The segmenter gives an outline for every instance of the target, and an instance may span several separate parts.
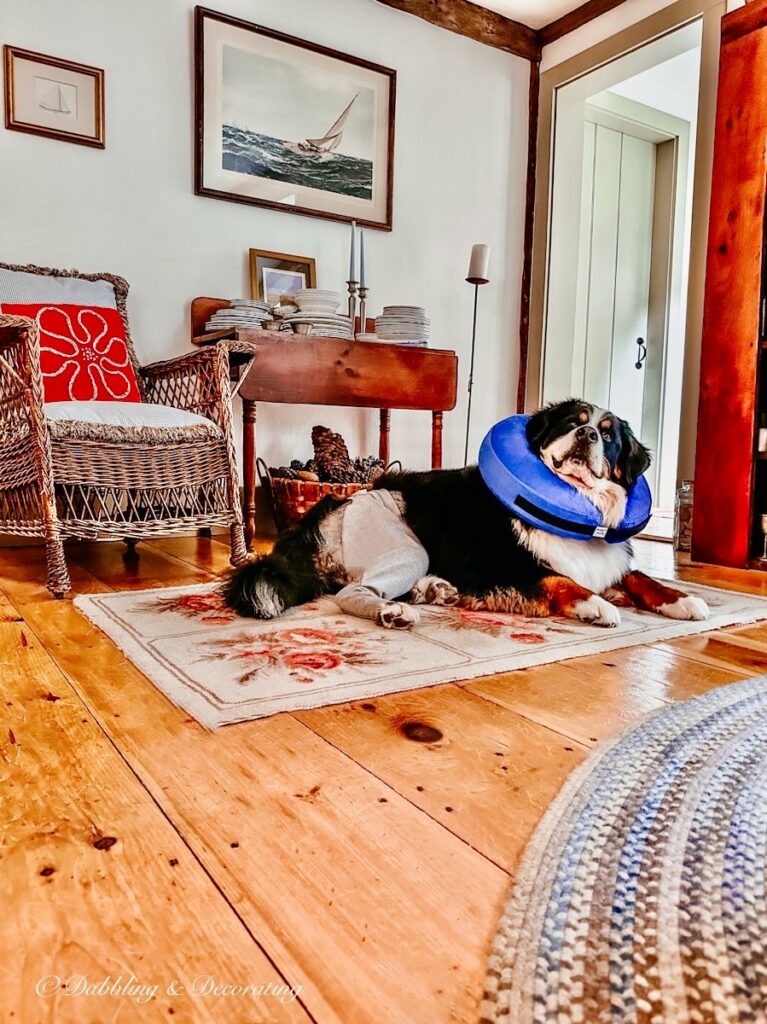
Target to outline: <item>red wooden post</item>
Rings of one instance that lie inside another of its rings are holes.
[[[432,469],[438,469],[442,468],[442,446],[443,414],[441,411],[432,411]]]
[[[390,458],[390,429],[391,413],[389,409],[380,409],[379,432],[379,457],[383,462],[385,466],[389,464]]]
[[[243,398],[243,469],[244,491],[244,528],[247,550],[252,550],[256,529],[256,401]]]

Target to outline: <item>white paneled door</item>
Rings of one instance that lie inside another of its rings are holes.
[[[639,430],[644,421],[645,397],[650,407],[657,408],[657,396],[646,395],[646,390],[660,383],[656,375],[647,374],[648,331],[656,158],[656,144],[604,125],[586,122],[584,126],[584,171],[581,204],[580,237],[573,353],[573,392],[618,412]]]

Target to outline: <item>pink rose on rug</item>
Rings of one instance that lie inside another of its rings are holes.
[[[537,628],[544,631],[534,631],[529,628],[531,624],[529,618],[516,614],[495,613],[457,608],[444,609],[444,622],[453,630],[469,629],[496,638],[510,639],[516,642],[526,644],[544,644],[548,642],[547,632],[557,632],[556,627],[552,626],[551,620],[547,620],[546,624],[536,623]]]
[[[283,658],[283,663],[290,668],[315,672],[328,671],[336,668],[342,664],[342,658],[336,653],[324,650],[299,652],[286,654]]]
[[[284,635],[289,639],[301,644],[334,643],[337,637],[332,633],[327,631],[310,628],[295,628],[286,631]]]
[[[545,636],[539,633],[511,633],[508,638],[521,643],[534,644],[545,643],[546,639]]]
[[[147,603],[149,610],[163,612],[175,612],[189,618],[194,618],[210,624],[229,624],[238,618],[237,614],[227,607],[220,592],[216,589],[199,592],[188,593],[177,596],[152,598]]]
[[[459,613],[462,619],[470,624],[481,626],[506,626],[510,624],[509,621],[496,615],[484,612],[479,612],[460,609]]]
[[[202,660],[248,663],[247,669],[236,678],[241,685],[252,683],[261,672],[286,670],[297,683],[310,684],[345,667],[356,666],[378,666],[386,664],[388,660],[380,654],[393,640],[389,635],[378,631],[360,633],[356,628],[326,630],[307,627],[292,627],[260,635],[257,641],[245,632],[232,637],[206,641]]]

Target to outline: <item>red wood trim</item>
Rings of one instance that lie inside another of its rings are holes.
[[[722,44],[728,43],[752,32],[760,29],[767,25],[767,3],[762,0],[754,0],[741,8],[735,10],[724,16],[721,23],[721,34]]]
[[[541,46],[547,45],[626,2],[626,0],[587,0],[587,2],[545,26],[538,33],[538,40]]]
[[[693,560],[738,567],[748,566],[756,511],[761,511],[755,487],[755,435],[758,428],[757,388],[763,219],[765,210],[765,139],[767,135],[767,104],[761,85],[762,69],[767,59],[767,31],[750,31],[732,36],[721,49],[710,207],[701,361],[692,540]],[[767,2],[763,0],[752,6],[763,15]],[[737,22],[750,25],[748,16]]]
[[[530,73],[528,139],[528,147],[522,277],[521,284],[519,341],[519,361],[517,403],[517,413],[524,412],[525,401],[529,340],[534,220],[535,206],[540,80],[539,63],[531,62]]]
[[[457,33],[485,44],[533,61],[539,61],[541,57],[541,46],[538,32],[527,26],[466,0],[377,0],[384,5],[420,18],[441,28]]]

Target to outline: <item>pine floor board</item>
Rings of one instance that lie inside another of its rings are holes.
[[[84,771],[94,805],[107,805],[113,830],[136,828],[135,804],[154,810],[183,854],[200,906],[175,901],[172,918],[153,920],[154,961],[166,975],[176,961],[161,944],[170,936],[197,937],[196,948],[207,952],[219,930],[240,929],[234,945],[215,939],[221,972],[236,972],[241,948],[254,950],[292,983],[302,985],[305,1011],[294,1003],[289,1011],[321,1024],[454,1024],[475,1022],[487,951],[514,867],[527,837],[569,771],[594,743],[657,707],[767,669],[767,626],[744,627],[492,677],[254,722],[208,733],[166,701],[105,637],[66,602],[51,601],[45,590],[41,548],[0,550],[0,587],[11,600],[0,604],[0,632],[22,631],[70,701],[128,780],[113,799],[114,779]],[[228,538],[177,537],[139,545],[139,559],[126,558],[121,544],[77,544],[68,549],[75,593],[181,585],[213,579],[228,567]],[[767,575],[697,567],[675,561],[671,546],[641,544],[641,566],[654,574],[767,594]],[[69,754],[71,735],[56,729],[49,744],[63,762],[55,767],[56,795],[48,794],[44,775],[32,773],[23,783],[30,807],[52,806],[85,783]],[[118,933],[133,921],[125,894],[161,891],[150,866],[108,903]],[[208,1007],[179,1008],[174,1019],[262,1024],[219,1005],[219,1016],[196,1016]],[[87,909],[57,904],[58,890],[49,885],[56,914],[73,933],[87,924]],[[29,893],[12,886],[13,914],[21,914]],[[131,1022],[154,1018],[129,1016],[102,1019]],[[153,849],[149,828],[143,848]],[[14,999],[28,998],[10,985]]]
[[[41,1024],[82,1024],[174,1019],[185,1024],[236,1024],[260,1018],[295,1024],[311,1021],[297,1000],[285,1005],[276,998],[194,996],[195,979],[210,976],[232,981],[286,984],[190,852],[187,845],[120,756],[28,626],[7,601],[0,601],[0,673],[3,697],[0,718],[0,789],[3,795],[0,822],[0,1020]],[[78,994],[77,975],[96,986],[106,979],[128,983],[133,974],[132,994]]]
[[[569,774],[588,752],[581,744],[455,686],[447,685],[298,713],[295,717],[352,758],[498,865],[512,872],[536,823]]]
[[[24,604],[23,614],[112,739],[271,958],[304,989],[302,996],[309,1011],[317,1020],[378,1024],[384,1006],[389,1020],[412,1024],[475,1020],[487,944],[508,887],[508,875],[367,771],[287,714],[209,734],[172,707],[69,602],[40,601]]]
[[[734,681],[754,673],[731,665],[704,665],[654,645],[635,647],[476,680],[463,684],[464,688],[494,701],[541,725],[565,734],[582,743],[591,745],[611,736],[668,701],[686,699],[714,686]]]

